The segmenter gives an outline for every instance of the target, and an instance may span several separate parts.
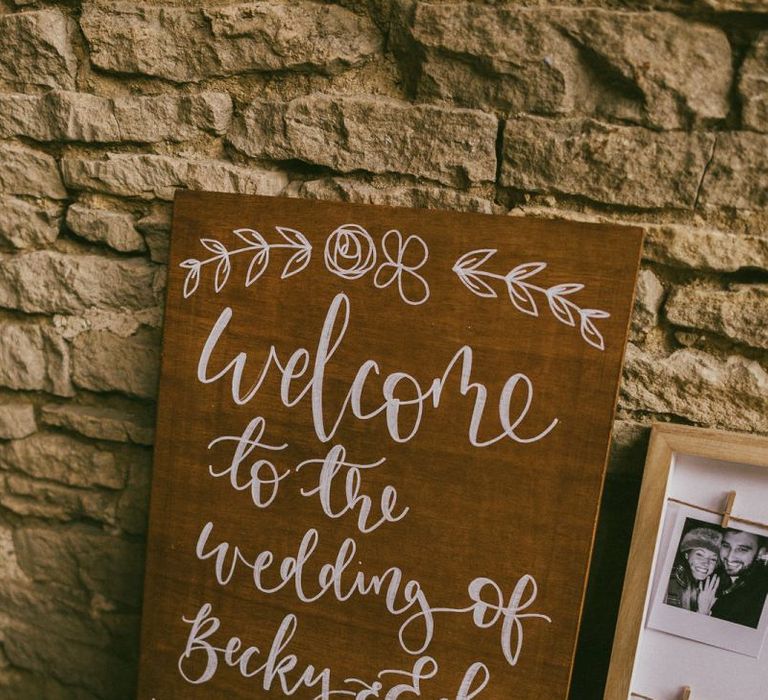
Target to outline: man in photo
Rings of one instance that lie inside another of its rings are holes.
[[[723,534],[719,553],[721,565],[719,592],[710,612],[712,617],[757,629],[768,593],[768,568],[762,563],[766,552],[766,541],[756,534],[734,529],[726,529]]]

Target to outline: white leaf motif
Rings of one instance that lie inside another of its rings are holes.
[[[200,280],[200,265],[194,267],[190,267],[185,279],[183,290],[183,294],[184,298],[189,298],[198,288]]]
[[[201,244],[208,250],[213,253],[217,255],[227,255],[228,252],[226,247],[222,243],[215,239],[203,238],[205,239],[200,239]]]
[[[287,262],[282,272],[281,277],[283,280],[301,272],[309,264],[311,257],[311,248],[303,248],[296,251]]]
[[[216,293],[219,293],[226,283],[229,277],[231,270],[231,265],[229,257],[225,256],[220,261],[216,268],[214,283]]]
[[[253,258],[250,263],[246,275],[245,286],[248,287],[252,285],[264,272],[267,268],[269,261],[269,248],[265,247],[258,252]]]
[[[458,275],[461,282],[475,294],[478,296],[486,298],[496,298],[498,293],[486,282],[480,277],[471,272],[463,271]]]
[[[519,284],[512,280],[508,280],[508,285],[511,301],[518,310],[532,316],[538,316],[538,308],[529,289],[523,284]]]
[[[496,254],[497,249],[478,249],[465,254],[457,260],[453,267],[453,271],[458,273],[460,270],[469,271],[477,270],[480,266]]]
[[[580,332],[585,341],[591,345],[601,350],[604,350],[604,341],[603,337],[592,322],[592,318],[606,318],[610,316],[607,312],[595,309],[584,309],[581,313],[581,317]]]
[[[304,234],[297,230],[279,226],[275,227],[278,232],[286,241],[296,247],[307,248],[311,248],[311,244]]]
[[[250,246],[254,246],[254,243],[261,247],[265,247],[268,245],[266,239],[256,230],[248,228],[233,229],[233,233],[239,237],[242,241]]]
[[[506,275],[508,281],[519,281],[534,276],[547,267],[547,263],[543,262],[534,262],[530,263],[524,263],[517,266]]]
[[[574,305],[566,299],[563,299],[553,293],[553,289],[547,290],[547,297],[550,308],[554,316],[561,322],[570,326],[575,326],[575,321],[571,307],[576,305]]]

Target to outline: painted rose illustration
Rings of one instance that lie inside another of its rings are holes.
[[[327,239],[325,249],[325,263],[329,271],[345,279],[354,280],[363,276],[375,266],[377,257],[375,245],[369,233],[363,228],[356,224],[344,224],[336,229]]]

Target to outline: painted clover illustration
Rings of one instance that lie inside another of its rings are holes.
[[[253,229],[247,228],[236,229],[232,231],[246,246],[229,250],[221,241],[211,238],[201,238],[200,243],[213,255],[204,259],[189,258],[180,263],[181,268],[188,270],[184,283],[183,292],[184,299],[190,297],[197,289],[200,283],[202,268],[215,265],[214,280],[214,289],[217,294],[223,289],[231,273],[233,257],[252,254],[246,275],[245,286],[249,287],[265,272],[269,264],[272,251],[283,249],[295,251],[285,264],[281,273],[281,278],[286,279],[302,271],[310,262],[313,246],[302,232],[290,228],[277,226],[275,228],[281,238],[279,243],[269,243],[261,233]]]
[[[479,249],[467,253],[459,258],[453,266],[453,270],[465,286],[477,296],[489,298],[497,298],[498,294],[489,281],[503,282],[512,303],[518,311],[533,316],[539,316],[539,309],[535,295],[543,295],[551,312],[557,320],[566,325],[575,327],[578,318],[580,334],[587,343],[600,350],[604,350],[604,340],[593,320],[607,318],[611,315],[603,310],[578,307],[569,297],[584,288],[584,284],[574,283],[565,283],[546,288],[528,281],[547,267],[546,262],[529,262],[520,264],[504,275],[482,269],[483,265],[497,253],[497,249]]]
[[[387,232],[382,239],[382,251],[386,261],[381,263],[374,276],[374,285],[380,289],[388,286],[396,281],[401,297],[409,305],[419,305],[427,301],[430,295],[429,285],[426,281],[417,271],[428,261],[428,249],[426,244],[418,235],[410,235],[404,241],[401,233],[394,229]]]

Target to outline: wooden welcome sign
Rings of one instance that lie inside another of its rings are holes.
[[[178,193],[174,212],[145,592],[139,698],[224,698],[381,699],[564,698],[567,693],[641,242],[637,229],[512,218],[231,195]]]

